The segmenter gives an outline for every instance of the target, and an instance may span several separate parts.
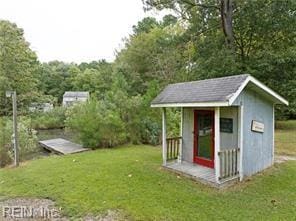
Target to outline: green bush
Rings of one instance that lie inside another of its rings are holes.
[[[67,128],[77,133],[82,144],[86,147],[91,148],[106,147],[110,147],[127,142],[127,136],[125,128],[125,123],[122,121],[120,116],[116,109],[108,108],[106,106],[103,102],[92,100],[88,102],[75,105],[68,109],[66,115],[66,124]]]
[[[141,143],[147,144],[158,145],[160,142],[161,126],[159,123],[155,122],[148,118],[144,118],[141,122],[142,123],[141,132]]]
[[[159,85],[156,81],[152,81],[148,86],[148,89],[144,95],[142,96],[129,97],[129,99],[124,103],[130,108],[131,108],[128,112],[130,113],[128,126],[129,136],[133,138],[132,142],[148,144],[157,145],[161,143],[161,138],[162,124],[161,126],[162,118],[161,108],[150,108],[151,102],[157,95],[159,91]],[[181,118],[180,113],[180,109],[176,108],[167,108],[166,114],[167,116],[167,136],[169,137],[180,136],[180,122]]]
[[[29,118],[22,118],[20,121],[19,125],[18,123],[18,128],[20,148],[20,158],[21,160],[25,160],[28,154],[32,153],[37,152],[38,144],[37,131],[32,128],[31,127],[31,123]]]
[[[35,112],[31,114],[32,127],[35,129],[51,129],[64,128],[65,126],[65,108],[63,107],[55,107],[55,108],[47,112]]]
[[[26,118],[22,118],[18,124],[19,147],[19,156],[21,161],[26,159],[26,156],[37,151],[37,140],[36,131],[30,128],[30,120]],[[0,143],[0,166],[2,167],[12,162],[13,158],[13,147],[12,143],[13,125],[12,120],[5,118],[0,118],[0,138],[1,136]]]
[[[12,130],[8,125],[8,120],[5,118],[0,118],[0,167],[2,167],[10,163],[12,159],[11,152],[11,138]]]

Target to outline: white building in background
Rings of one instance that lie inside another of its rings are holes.
[[[63,96],[63,106],[70,106],[74,104],[75,103],[80,102],[84,102],[88,101],[89,97],[89,92],[73,91],[66,91]]]
[[[41,112],[46,112],[51,111],[54,107],[52,103],[32,103],[29,108],[29,111],[34,112],[38,111]]]

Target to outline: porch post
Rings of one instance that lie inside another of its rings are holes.
[[[275,105],[273,105],[273,112],[272,116],[273,114],[272,119],[273,119],[272,122],[272,129],[273,127],[272,132],[272,166],[274,163],[274,156],[275,144],[274,139],[275,123]]]
[[[181,107],[181,113],[180,128],[180,137],[181,137],[180,141],[180,145],[178,158],[178,162],[181,163],[182,161],[182,157],[183,141],[183,107]]]
[[[163,161],[163,165],[166,165],[167,157],[167,151],[166,134],[166,108],[163,108],[162,111],[162,153]]]
[[[243,179],[243,106],[241,103],[238,109],[238,134],[239,138],[238,142],[239,148],[239,177],[241,182]]]
[[[214,131],[215,138],[214,136],[215,149],[214,158],[215,156],[214,164],[216,180],[217,183],[219,183],[220,171],[220,163],[219,154],[218,154],[220,151],[220,107],[215,107],[214,127]]]

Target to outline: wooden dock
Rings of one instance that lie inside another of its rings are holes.
[[[58,139],[55,139],[39,141],[39,144],[43,147],[48,150],[59,154],[64,154],[62,155],[77,153],[87,151],[90,149],[84,148],[80,145],[61,138],[56,138]]]

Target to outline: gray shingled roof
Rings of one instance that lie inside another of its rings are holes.
[[[66,91],[63,96],[64,97],[80,97],[84,98],[89,97],[89,92],[77,91]]]
[[[238,75],[204,80],[188,82],[172,84],[169,85],[152,101],[151,105],[159,104],[182,103],[191,103],[214,102],[226,102],[238,89],[245,81],[249,75],[247,73],[242,75]]]

